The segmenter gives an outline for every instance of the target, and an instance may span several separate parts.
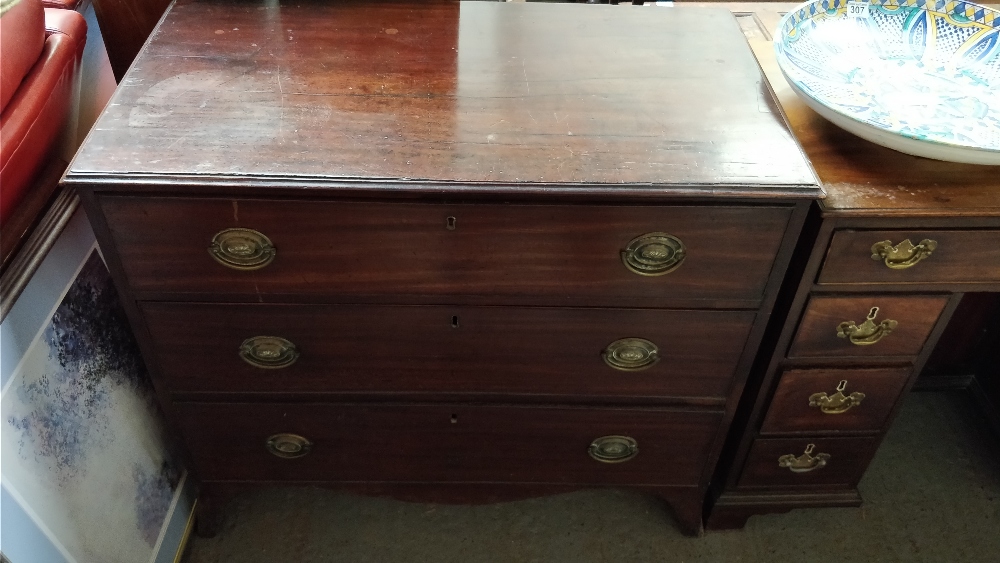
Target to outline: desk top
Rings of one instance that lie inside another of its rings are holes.
[[[759,69],[734,18],[723,8],[680,9],[487,2],[272,2],[228,0],[178,0],[151,37],[72,164],[66,178],[73,183],[189,183],[189,187],[263,179],[271,187],[392,185],[393,189],[435,191],[487,189],[494,191],[656,197],[669,195],[806,198],[822,197],[816,178],[767,93]]]
[[[1000,167],[942,162],[903,154],[859,138],[835,126],[808,107],[788,85],[778,68],[771,40],[771,31],[776,30],[782,15],[794,7],[797,3],[727,3],[691,5],[722,5],[732,10],[740,23],[794,134],[802,145],[828,196],[819,204],[826,215],[873,217],[921,217],[1000,216]]]

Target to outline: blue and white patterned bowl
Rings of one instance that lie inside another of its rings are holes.
[[[979,164],[1000,165],[1000,12],[968,2],[937,0],[822,0],[805,3],[785,15],[773,40],[779,66],[791,86],[808,105],[835,124],[863,138],[901,152],[941,160]]]

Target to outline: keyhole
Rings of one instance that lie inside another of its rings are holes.
[[[456,330],[459,326],[459,321],[458,316],[453,316],[451,319],[451,324],[452,328],[456,328]]]
[[[453,216],[449,216],[446,220],[446,226],[447,230],[454,230],[456,229],[456,225],[457,219]]]
[[[452,414],[450,420],[450,421],[452,424],[456,424],[458,422],[458,418],[457,414]]]

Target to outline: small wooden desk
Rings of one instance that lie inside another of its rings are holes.
[[[762,349],[758,369],[746,394],[716,480],[707,520],[709,528],[741,527],[750,515],[813,506],[856,506],[862,501],[855,488],[898,409],[901,398],[914,383],[940,340],[952,345],[964,338],[975,338],[991,311],[996,314],[996,293],[1000,291],[1000,168],[954,164],[908,156],[873,144],[842,131],[808,108],[787,85],[778,68],[769,38],[784,12],[794,4],[725,4],[735,13],[797,139],[802,145],[827,193],[809,220],[773,326],[772,337]],[[837,335],[840,322],[863,323],[869,315],[875,322],[896,321],[895,329],[873,345],[858,346]],[[829,406],[839,386],[845,396],[861,392],[864,398],[855,405]],[[905,269],[888,268],[924,250],[930,254]],[[987,392],[980,394],[985,407],[995,409],[999,402]],[[906,239],[918,248],[907,253],[900,245]],[[989,389],[996,381],[973,382],[979,389]]]

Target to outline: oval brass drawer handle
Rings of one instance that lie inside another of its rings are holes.
[[[828,453],[819,453],[814,456],[811,455],[815,448],[815,444],[808,444],[804,452],[800,457],[793,454],[782,455],[778,460],[779,467],[786,468],[795,473],[804,473],[819,469],[825,466],[831,457]]]
[[[588,454],[595,460],[605,463],[619,463],[627,461],[635,457],[638,452],[637,442],[633,438],[625,436],[612,435],[597,438],[591,443],[588,449]]]
[[[227,267],[238,270],[254,270],[262,268],[272,262],[276,255],[276,250],[268,237],[254,229],[236,228],[228,228],[217,233],[213,238],[208,250],[212,257],[221,264]]]
[[[866,320],[859,327],[854,321],[846,321],[839,324],[837,328],[837,335],[841,338],[847,338],[852,344],[862,346],[874,344],[890,333],[898,326],[898,322],[894,320],[884,320],[877,324],[874,322],[879,310],[879,307],[872,307]]]
[[[287,433],[281,433],[270,436],[266,442],[266,447],[270,453],[280,458],[291,459],[302,457],[306,455],[310,452],[313,445],[311,441],[299,435]]]
[[[667,233],[659,232],[654,232],[642,235],[633,239],[621,253],[621,259],[626,268],[636,274],[647,276],[657,276],[666,274],[675,270],[681,265],[686,256],[686,249],[682,242],[677,238]]]
[[[819,407],[822,413],[829,414],[841,414],[860,404],[866,395],[860,392],[853,392],[849,395],[844,395],[847,385],[847,380],[843,380],[838,384],[835,395],[829,396],[824,392],[813,394],[809,396],[809,407]]]
[[[625,371],[641,371],[649,368],[656,364],[660,359],[658,347],[650,341],[642,338],[623,338],[610,343],[601,354],[602,358],[607,365],[615,369]]]
[[[892,269],[904,269],[912,267],[925,258],[929,257],[937,246],[937,242],[929,239],[923,239],[915,246],[908,238],[897,245],[892,245],[891,240],[887,240],[875,243],[871,248],[872,260],[882,260],[886,266]]]
[[[295,345],[287,339],[273,336],[254,336],[243,341],[239,349],[239,356],[246,362],[254,367],[266,369],[279,369],[288,367],[295,363],[301,354]]]

